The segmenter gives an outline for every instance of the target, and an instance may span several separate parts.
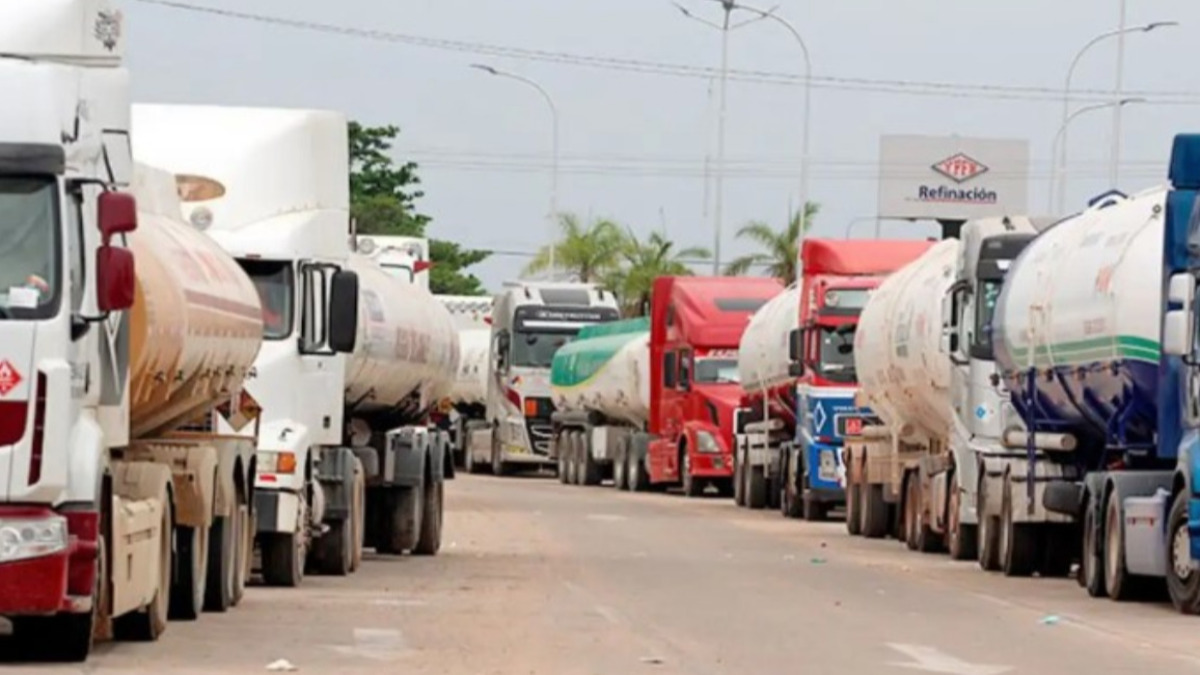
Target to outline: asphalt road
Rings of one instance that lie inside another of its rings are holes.
[[[1071,580],[1007,579],[940,556],[912,554],[895,542],[849,539],[840,523],[808,524],[735,508],[730,500],[618,493],[610,488],[569,487],[544,479],[461,476],[449,485],[444,548],[437,558],[373,558],[352,578],[308,577],[300,590],[251,589],[243,605],[226,615],[207,615],[192,624],[173,623],[158,644],[106,644],[86,667],[0,665],[3,673],[263,673],[276,660],[285,659],[301,673],[627,675],[635,673],[709,675],[777,672],[856,675],[925,672],[976,675],[1200,673],[1200,619],[1179,616],[1162,603],[1122,603],[1091,599]]]

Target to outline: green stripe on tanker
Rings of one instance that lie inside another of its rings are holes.
[[[559,349],[552,362],[551,375],[551,387],[565,389],[581,386],[597,375],[628,343],[650,332],[649,318],[638,318],[585,326],[580,330],[576,339]]]

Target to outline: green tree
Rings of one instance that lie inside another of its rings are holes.
[[[799,256],[798,243],[802,232],[800,214],[795,214],[785,228],[781,231],[776,230],[768,223],[761,221],[751,221],[738,230],[736,237],[749,239],[757,243],[762,250],[735,259],[726,267],[726,275],[743,275],[756,266],[765,266],[768,274],[782,281],[785,285],[793,282],[796,277]],[[805,206],[804,232],[811,228],[812,220],[819,212],[819,205],[809,201]]]
[[[388,155],[400,130],[397,126],[368,127],[351,120],[348,129],[349,134],[351,213],[360,234],[426,237],[431,218],[417,211],[416,201],[424,196],[417,173],[418,165],[413,162],[397,162]],[[484,295],[486,291],[479,279],[463,270],[486,259],[491,252],[463,248],[459,243],[430,238],[430,257],[434,264],[430,272],[430,289],[435,294]]]
[[[586,225],[576,214],[565,212],[556,215],[563,237],[554,244],[554,268],[579,276],[580,282],[599,282],[618,268],[626,242],[622,229],[616,222],[608,219],[597,219]],[[525,274],[535,274],[549,269],[550,246],[541,248],[525,269]]]
[[[686,261],[708,259],[712,254],[708,249],[700,247],[690,247],[674,251],[675,243],[658,232],[652,232],[643,242],[630,230],[627,235],[621,253],[625,265],[609,275],[607,285],[621,298],[626,316],[641,316],[650,302],[654,280],[661,276],[687,276],[693,273]]]

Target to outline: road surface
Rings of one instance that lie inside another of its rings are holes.
[[[1176,615],[1167,605],[1090,599],[1072,580],[1008,579],[941,556],[912,554],[895,542],[849,539],[840,523],[812,524],[782,519],[777,513],[745,511],[722,499],[689,500],[673,495],[618,493],[610,488],[571,488],[547,479],[462,476],[449,483],[444,546],[437,558],[372,558],[350,578],[308,577],[299,590],[252,588],[242,606],[225,615],[206,615],[196,623],[173,623],[158,644],[106,644],[86,667],[4,665],[3,673],[262,673],[282,658],[301,673],[584,675],[790,673],[880,675],[924,672],[979,675],[1200,673],[1200,620]]]

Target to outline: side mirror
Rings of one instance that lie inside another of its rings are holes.
[[[349,270],[339,270],[332,276],[328,315],[330,320],[329,346],[337,353],[353,353],[356,344],[358,321],[359,281],[356,273]]]
[[[789,333],[788,340],[788,356],[790,361],[794,362],[798,362],[802,360],[802,331],[799,329],[794,329]]]
[[[1168,290],[1168,301],[1172,303],[1177,303],[1183,305],[1185,309],[1189,307],[1193,304],[1195,291],[1196,279],[1190,273],[1181,273],[1170,276]]]
[[[1187,309],[1168,310],[1164,319],[1163,332],[1163,352],[1169,356],[1186,357],[1190,355],[1193,342],[1191,312]]]
[[[135,297],[136,281],[134,255],[129,249],[105,245],[96,250],[96,289],[97,307],[102,312],[120,311],[132,307]]]
[[[137,227],[137,212],[136,201],[131,194],[112,191],[105,191],[98,196],[98,227],[102,236],[103,243],[107,244],[113,236],[134,231]]]
[[[797,378],[803,376],[805,372],[805,368],[803,363],[799,361],[793,361],[789,364],[788,371],[789,377],[795,377]]]

